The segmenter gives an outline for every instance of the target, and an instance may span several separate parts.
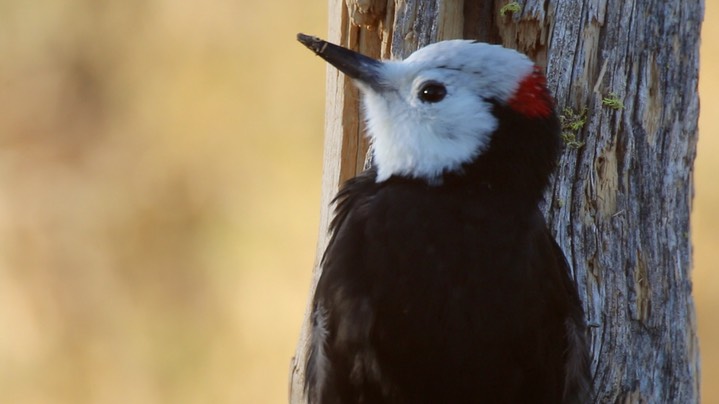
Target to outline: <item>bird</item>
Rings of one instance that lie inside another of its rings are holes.
[[[354,81],[360,91],[372,153],[372,166],[344,183],[336,195],[329,242],[320,262],[321,272],[311,304],[304,391],[308,403],[587,403],[591,392],[590,352],[582,303],[563,252],[548,229],[539,207],[561,154],[560,122],[542,70],[520,51],[472,40],[447,40],[424,46],[403,60],[379,60],[302,33],[296,39]]]

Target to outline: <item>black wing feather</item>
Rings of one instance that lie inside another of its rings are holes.
[[[344,291],[336,289],[334,280],[340,270],[346,276],[362,272],[355,270],[360,263],[363,240],[356,231],[347,228],[356,226],[355,218],[363,213],[362,205],[367,203],[376,187],[376,170],[370,169],[345,182],[333,200],[335,207],[334,215],[329,228],[331,236],[321,261],[322,270],[315,294],[311,316],[312,324],[311,338],[305,372],[305,393],[310,403],[333,403],[357,401],[357,397],[368,396],[368,391],[358,391],[349,380],[352,367],[358,364],[348,362],[348,358],[336,355],[334,347],[339,339],[347,339],[347,329],[356,329],[368,332],[371,313],[367,312],[366,307],[356,304],[346,307],[353,302],[342,298]],[[342,249],[335,248],[339,238],[345,239]],[[343,312],[343,317],[338,317],[335,312]],[[373,402],[372,397],[367,397],[366,402]],[[356,397],[348,400],[340,397]],[[355,316],[351,319],[347,319],[351,315]]]

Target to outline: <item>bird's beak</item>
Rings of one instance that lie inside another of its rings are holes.
[[[381,72],[382,62],[345,48],[333,44],[316,37],[307,35],[301,33],[297,35],[297,40],[349,77],[369,86],[376,89],[382,88],[381,79]]]

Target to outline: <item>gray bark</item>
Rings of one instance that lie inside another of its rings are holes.
[[[330,40],[372,56],[400,58],[429,43],[458,37],[473,38],[518,49],[546,68],[549,86],[567,123],[566,145],[555,180],[547,193],[545,211],[549,223],[570,262],[590,327],[596,403],[690,403],[699,401],[699,359],[694,308],[691,293],[691,247],[689,217],[693,192],[693,164],[697,142],[699,33],[703,14],[703,0],[536,0],[518,1],[522,10],[501,16],[499,9],[507,2],[442,0],[434,2],[416,0],[388,1],[330,0]],[[366,144],[361,139],[362,130],[356,92],[335,72],[328,70],[328,102],[323,203],[318,258],[326,243],[326,228],[331,212],[326,204],[342,182],[359,171]],[[290,402],[302,403],[303,365],[308,331],[305,323],[291,369]],[[579,116],[585,111],[585,124],[571,127],[572,115]],[[320,274],[316,265],[315,281]]]

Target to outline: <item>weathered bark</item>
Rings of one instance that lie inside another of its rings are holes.
[[[689,219],[692,195],[692,171],[697,137],[698,99],[697,89],[699,32],[703,14],[703,0],[581,0],[519,1],[522,10],[500,16],[501,1],[347,1],[350,11],[342,0],[330,0],[330,40],[372,56],[401,58],[432,41],[463,37],[503,44],[526,53],[547,70],[548,83],[567,122],[567,142],[554,183],[547,194],[545,210],[549,223],[572,266],[591,330],[595,402],[693,403],[699,401],[699,358],[690,278],[691,254]],[[322,208],[318,261],[326,243],[330,201],[340,183],[361,170],[367,145],[363,139],[357,92],[334,68],[329,68]],[[306,320],[291,369],[291,403],[302,403],[303,365],[308,331]],[[571,115],[580,116],[585,111],[585,124],[570,128]],[[607,102],[610,97],[624,104]],[[316,265],[314,281],[320,274]]]

